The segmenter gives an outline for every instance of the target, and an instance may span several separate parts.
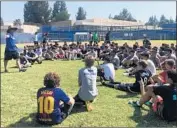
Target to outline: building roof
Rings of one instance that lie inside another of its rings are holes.
[[[75,24],[73,25],[85,25],[100,26],[137,26],[146,25],[142,22],[127,21],[121,20],[108,19],[100,18],[96,18],[92,19],[80,20],[75,21]]]

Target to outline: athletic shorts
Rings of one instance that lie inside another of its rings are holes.
[[[38,45],[38,41],[34,41],[34,45]]]
[[[5,51],[4,60],[9,60],[16,59],[14,60],[19,59],[19,53],[16,51]]]

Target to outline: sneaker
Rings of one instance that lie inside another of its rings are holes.
[[[145,103],[145,105],[150,106],[152,106],[153,103],[149,101]]]
[[[130,104],[134,107],[141,107],[137,102],[139,101],[129,101],[128,104]]]
[[[28,69],[24,68],[22,68],[18,70],[20,71],[18,72],[24,72]]]

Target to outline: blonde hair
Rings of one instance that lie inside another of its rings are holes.
[[[86,55],[84,62],[85,60],[85,65],[88,67],[92,67],[94,65],[95,59],[93,56],[89,55],[87,57]]]

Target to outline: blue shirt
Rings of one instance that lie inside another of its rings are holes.
[[[16,41],[14,36],[11,34],[9,32],[6,36],[6,49],[4,50],[9,51],[17,51],[17,46],[15,45]]]
[[[53,124],[60,123],[62,120],[62,116],[60,102],[62,101],[67,104],[69,101],[70,100],[68,96],[59,88],[48,88],[44,87],[44,88],[39,89],[37,93],[38,109],[37,116],[37,120],[41,122],[49,124]]]

